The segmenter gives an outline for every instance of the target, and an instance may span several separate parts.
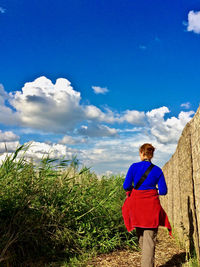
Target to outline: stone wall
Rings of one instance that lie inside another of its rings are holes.
[[[165,209],[169,217],[171,223],[174,228],[174,232],[182,243],[185,244],[186,248],[191,251],[195,248],[199,261],[200,259],[200,106],[194,117],[185,127],[180,138],[175,152],[169,161],[164,165],[163,170],[166,180],[168,188],[168,196],[160,197],[163,208]]]

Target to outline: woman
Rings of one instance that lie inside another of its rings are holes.
[[[127,197],[122,208],[122,213],[127,230],[131,231],[136,227],[136,232],[142,252],[141,267],[153,267],[154,263],[155,247],[156,237],[159,225],[167,227],[171,235],[171,227],[166,214],[160,204],[159,195],[167,195],[167,187],[162,170],[158,166],[151,164],[155,148],[151,144],[145,143],[140,147],[139,152],[141,161],[131,165],[128,171],[124,182],[123,187],[127,191]],[[156,187],[158,184],[158,190]]]

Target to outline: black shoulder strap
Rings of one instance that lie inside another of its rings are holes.
[[[151,172],[152,169],[155,165],[151,163],[151,164],[147,169],[138,182],[134,187],[134,189],[138,189],[145,180],[150,172]]]

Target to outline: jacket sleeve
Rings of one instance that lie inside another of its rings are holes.
[[[166,195],[167,193],[167,187],[165,179],[163,172],[162,172],[159,178],[158,185],[159,195]]]
[[[133,179],[133,165],[130,166],[125,178],[123,185],[124,190],[128,191],[132,190],[133,186],[132,187]]]

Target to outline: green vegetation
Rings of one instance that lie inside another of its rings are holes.
[[[31,162],[26,161],[24,154],[22,152],[27,149],[22,146],[12,155],[6,158],[0,168],[0,266],[53,266],[53,261],[59,264],[55,266],[70,266],[70,262],[74,262],[86,254],[108,252],[120,248],[129,246],[131,247],[135,246],[135,238],[134,234],[127,233],[122,220],[121,209],[125,196],[122,187],[123,177],[119,176],[107,177],[100,179],[86,167],[78,171],[77,159],[70,161],[45,158],[39,164],[35,165]],[[21,154],[20,159],[16,160],[19,154]]]
[[[187,260],[185,264],[182,266],[193,267],[198,267],[200,266],[199,264],[195,250],[193,250],[193,252],[188,253]]]

